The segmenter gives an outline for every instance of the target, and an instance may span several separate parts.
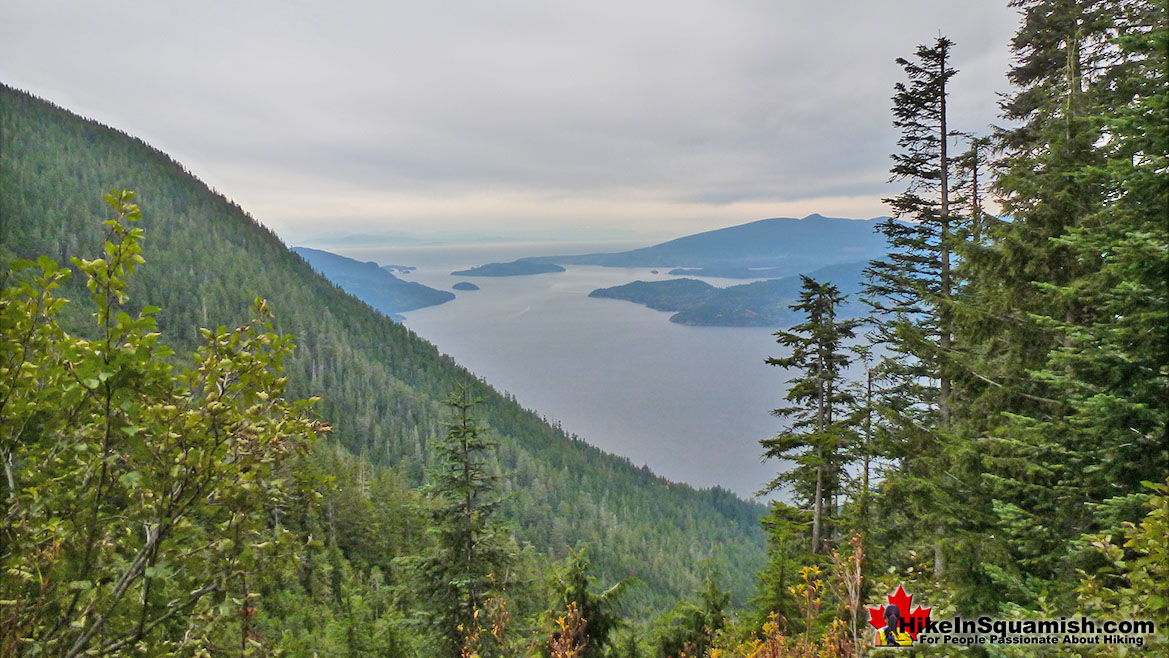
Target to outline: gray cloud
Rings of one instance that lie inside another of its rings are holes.
[[[999,4],[966,1],[810,2],[747,0],[577,3],[531,0],[485,2],[33,2],[14,0],[0,9],[0,78],[140,137],[169,152],[279,231],[298,235],[343,218],[359,230],[382,227],[415,230],[494,227],[517,231],[534,222],[605,228],[637,222],[642,230],[674,234],[775,215],[817,212],[868,217],[883,212],[879,199],[892,191],[884,182],[895,138],[888,111],[892,85],[901,75],[893,60],[943,32],[956,41],[953,124],[979,131],[995,120],[997,92],[1006,90],[1007,45],[1018,17]]]

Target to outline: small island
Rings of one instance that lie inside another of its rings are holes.
[[[529,259],[520,259],[507,263],[491,263],[464,270],[452,272],[451,274],[457,276],[472,276],[495,277],[531,275],[549,273],[564,272],[566,268],[551,262]]]
[[[479,286],[473,283],[464,281],[462,282],[455,283],[452,287],[453,290],[464,291],[476,291],[480,290]]]
[[[704,282],[693,279],[675,279],[655,282],[638,281],[618,286],[593,290],[588,297],[616,299],[638,303],[660,311],[676,311],[700,305],[709,301],[717,295],[718,289]]]

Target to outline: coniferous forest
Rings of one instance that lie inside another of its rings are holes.
[[[6,86],[0,86],[0,453],[4,520],[0,527],[0,656],[282,656],[762,658],[863,655],[877,644],[923,642],[935,632],[898,619],[1089,620],[1142,623],[1120,643],[938,643],[919,650],[936,655],[1155,655],[1169,648],[1169,18],[1165,0],[1012,0],[1021,13],[1000,128],[953,125],[946,102],[963,85],[958,44],[943,36],[906,46],[891,88],[892,178],[904,192],[886,201],[892,217],[879,227],[889,251],[866,266],[864,290],[845,296],[833,282],[805,277],[791,327],[777,327],[774,353],[757,355],[790,374],[786,397],[776,401],[777,434],[759,446],[778,468],[761,493],[786,492],[765,508],[719,488],[696,491],[592,447],[470,374],[416,335],[325,280],[242,209],[142,141]]]

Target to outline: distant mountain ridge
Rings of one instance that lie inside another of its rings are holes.
[[[813,213],[803,218],[772,218],[686,236],[648,247],[617,253],[543,257],[536,259],[561,264],[598,265],[613,267],[717,268],[723,270],[721,277],[735,270],[739,276],[753,276],[748,270],[767,269],[767,276],[784,276],[830,264],[865,261],[885,254],[887,246],[883,236],[874,230],[884,217],[861,220],[826,217]]]
[[[394,276],[388,269],[373,262],[363,262],[326,251],[304,247],[292,247],[292,251],[304,258],[316,270],[332,282],[393,319],[401,321],[400,313],[443,303],[454,299],[455,295],[449,292],[435,289],[416,282],[406,281]]]
[[[502,272],[512,275],[542,273],[535,265],[587,265],[628,268],[639,267],[672,268],[669,273],[675,275],[753,279],[786,277],[832,264],[867,261],[885,255],[887,247],[885,239],[875,228],[888,218],[855,219],[835,218],[812,214],[802,218],[771,218],[685,236],[651,246],[621,252],[527,257],[507,263],[489,263],[470,270],[477,273],[481,271]]]

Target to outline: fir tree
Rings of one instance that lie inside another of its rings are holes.
[[[1009,220],[992,224],[985,244],[968,244],[961,273],[970,282],[959,309],[958,332],[971,349],[962,362],[966,403],[959,430],[975,443],[978,458],[969,460],[958,477],[973,484],[967,506],[990,518],[977,531],[982,554],[972,553],[963,587],[983,593],[982,609],[1005,600],[1030,604],[1042,595],[1057,602],[1077,565],[1075,541],[1080,535],[1137,516],[1138,482],[1160,478],[1165,461],[1166,341],[1166,185],[1164,175],[1166,146],[1165,11],[1163,3],[1032,0],[1017,3],[1025,19],[1013,43],[1018,62],[1009,75],[1018,89],[1003,105],[1005,115],[1020,126],[998,136],[1004,153],[996,186]]]
[[[804,314],[807,320],[788,331],[776,331],[777,342],[792,351],[788,357],[766,359],[767,364],[797,370],[785,397],[793,406],[777,408],[771,413],[791,420],[789,428],[773,438],[761,440],[765,458],[790,459],[797,465],[773,479],[759,494],[765,494],[790,484],[796,496],[812,509],[813,517],[810,549],[814,554],[822,551],[828,517],[835,517],[835,510],[825,509],[841,490],[841,479],[844,473],[844,449],[848,446],[851,428],[846,410],[854,398],[843,384],[843,370],[850,362],[842,344],[853,337],[858,320],[837,320],[837,309],[845,299],[831,283],[821,284],[804,275],[800,301],[789,307]]]
[[[896,84],[893,99],[894,125],[901,131],[890,179],[907,181],[907,190],[899,196],[885,200],[893,214],[880,228],[890,247],[888,257],[872,261],[867,269],[866,301],[872,308],[873,337],[887,356],[878,368],[884,383],[882,409],[891,438],[886,455],[899,466],[885,481],[887,509],[896,508],[904,516],[902,535],[935,534],[935,573],[940,575],[945,568],[941,537],[945,532],[944,494],[934,478],[939,472],[946,432],[953,414],[953,321],[949,305],[957,289],[953,269],[953,255],[957,222],[952,209],[950,138],[958,134],[948,126],[947,106],[948,84],[957,71],[951,65],[952,40],[939,36],[931,46],[920,45],[913,60],[898,58],[908,80]]]
[[[1053,304],[1064,303],[1076,311],[1070,318],[1051,317],[1055,331],[1063,338],[1049,354],[1046,367],[1034,374],[1058,389],[1068,405],[1067,425],[1087,450],[1082,451],[1083,467],[1077,474],[1086,499],[1093,501],[1136,494],[1142,481],[1157,481],[1169,463],[1169,437],[1166,432],[1169,413],[1169,294],[1169,130],[1169,17],[1164,3],[1135,2],[1122,7],[1113,24],[1114,62],[1101,81],[1112,97],[1098,116],[1106,142],[1099,146],[1104,162],[1100,170],[1102,201],[1096,210],[1058,242],[1069,250],[1082,274],[1064,286],[1043,286],[1043,298]],[[1137,519],[1135,504],[1128,521]]]
[[[493,515],[499,504],[498,478],[489,471],[488,454],[495,446],[486,429],[478,424],[471,411],[480,400],[471,398],[470,389],[464,384],[444,401],[452,413],[446,434],[432,443],[436,464],[430,472],[426,493],[432,502],[430,531],[435,542],[431,551],[416,562],[426,609],[423,613],[438,645],[438,655],[457,658],[463,650],[466,639],[478,635],[482,622],[481,613],[495,585],[506,585],[506,568],[513,557]]]

